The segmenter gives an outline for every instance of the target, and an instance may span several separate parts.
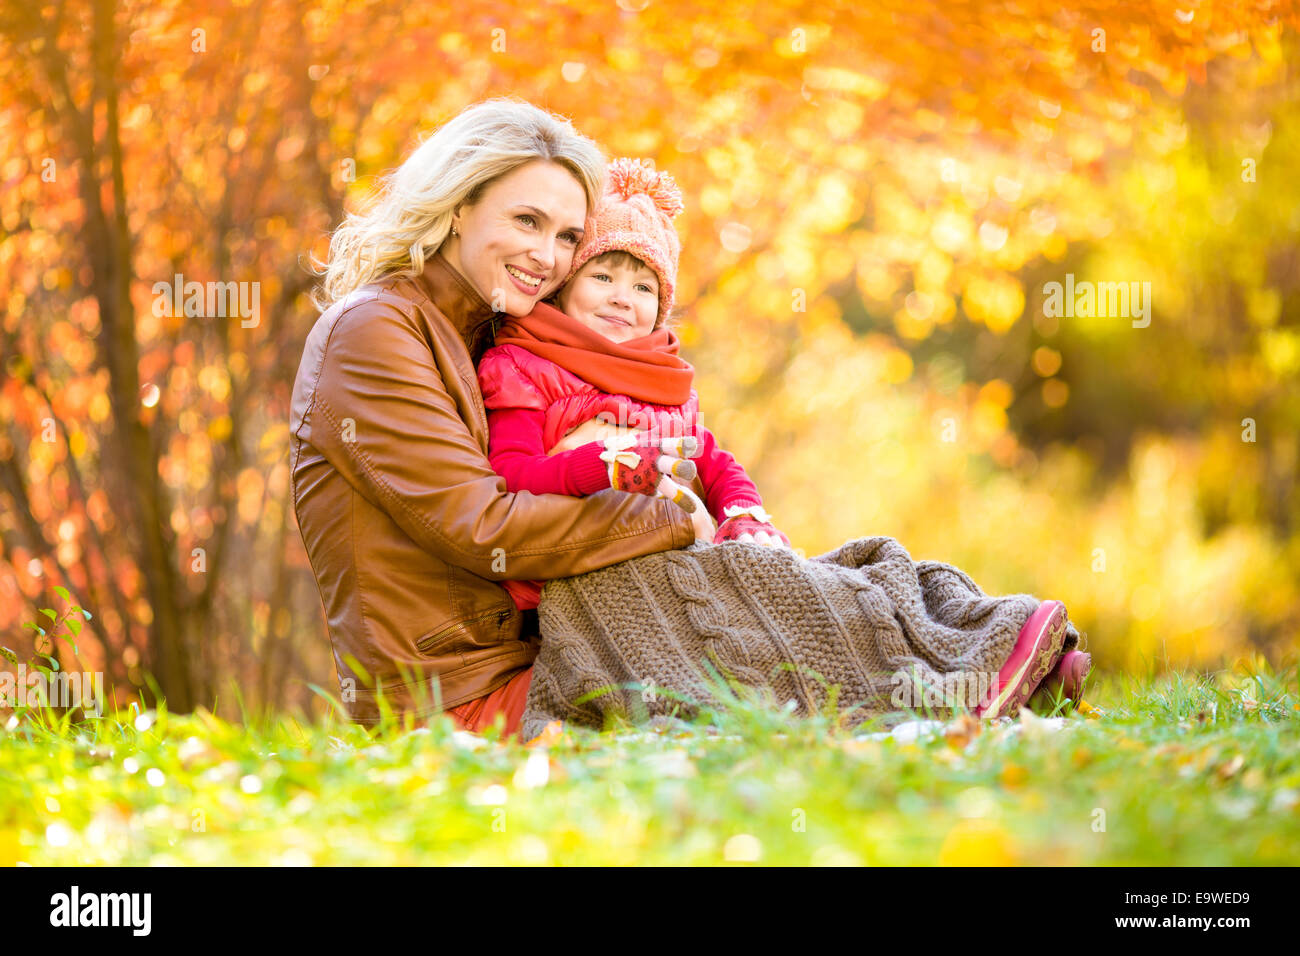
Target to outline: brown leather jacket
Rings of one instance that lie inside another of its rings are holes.
[[[488,426],[471,354],[491,332],[492,310],[472,286],[437,253],[419,276],[386,279],[359,289],[321,315],[308,337],[292,393],[291,464],[295,512],[323,601],[344,703],[354,721],[370,724],[379,720],[376,687],[395,711],[412,710],[420,717],[485,695],[534,662],[538,636],[520,632],[523,618],[498,580],[545,579],[580,574],[624,560],[693,543],[695,534],[688,514],[669,502],[609,489],[586,498],[509,492],[487,462]]]

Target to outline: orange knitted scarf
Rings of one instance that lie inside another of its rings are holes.
[[[681,405],[690,399],[694,368],[677,354],[680,342],[672,330],[661,328],[641,337],[617,344],[546,303],[538,303],[529,315],[519,319],[508,319],[495,336],[495,345],[516,345],[567,370],[605,392],[626,395],[639,401],[662,405]]]

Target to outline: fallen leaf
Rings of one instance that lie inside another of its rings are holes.
[[[526,746],[531,747],[535,746],[544,748],[552,746],[559,742],[564,735],[563,721],[556,720],[548,723],[539,735],[528,742]]]
[[[1091,705],[1085,700],[1081,699],[1078,703],[1076,708],[1077,712],[1089,719],[1098,719],[1105,716],[1105,711]]]
[[[999,779],[1003,785],[1009,788],[1017,788],[1023,785],[1029,776],[1028,770],[1023,766],[1013,763],[1009,763],[1004,765],[999,774]]]
[[[859,757],[876,757],[880,755],[881,751],[880,743],[876,740],[871,739],[851,738],[842,741],[840,745],[842,751],[847,754]]]
[[[963,714],[957,718],[944,729],[944,737],[949,746],[956,750],[961,750],[968,746],[982,731],[983,725],[981,721],[969,714]]]
[[[1216,773],[1220,778],[1225,780],[1230,779],[1238,773],[1244,765],[1244,759],[1242,755],[1238,754],[1216,768]]]

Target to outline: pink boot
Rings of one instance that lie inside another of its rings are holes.
[[[1077,707],[1081,699],[1085,681],[1092,668],[1091,655],[1075,649],[1065,653],[1055,667],[1042,682],[1034,693],[1030,703],[1031,709],[1044,712],[1054,710],[1057,702],[1068,700],[1071,708]]]
[[[1015,645],[1007,662],[999,672],[988,699],[974,711],[976,716],[991,719],[1004,715],[1016,715],[1029,700],[1032,694],[1058,661],[1065,637],[1067,617],[1064,605],[1058,601],[1044,601],[1031,615],[1020,631]]]

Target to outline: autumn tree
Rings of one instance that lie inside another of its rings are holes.
[[[210,702],[231,683],[258,707],[308,706],[307,680],[330,684],[319,602],[292,518],[287,455],[288,392],[314,312],[307,299],[329,230],[429,130],[474,100],[516,94],[568,116],[612,155],[649,156],[683,185],[682,334],[719,432],[816,536],[816,516],[797,503],[844,493],[833,474],[856,467],[827,419],[888,389],[916,388],[907,422],[958,407],[965,453],[1016,469],[1056,441],[1076,441],[1119,472],[1139,429],[1203,429],[1241,468],[1203,470],[1207,524],[1264,519],[1294,535],[1295,444],[1275,443],[1253,459],[1226,443],[1224,424],[1248,405],[1273,432],[1296,424],[1295,251],[1294,180],[1296,11],[1292,4],[924,3],[725,4],[707,12],[650,0],[524,6],[314,2],[14,1],[0,8],[0,53],[11,70],[0,112],[6,151],[0,207],[0,285],[5,301],[0,377],[0,626],[11,629],[47,585],[65,584],[95,610],[96,659],[124,687],[152,676],[174,710]],[[1079,325],[1044,326],[1040,288],[1064,270],[1107,276],[1142,261],[1171,288],[1196,274],[1215,311],[1162,292],[1161,321],[1145,341]],[[1171,198],[1189,195],[1220,225],[1197,251],[1173,237],[1189,229]],[[189,283],[235,289],[257,312],[189,303]],[[1242,400],[1216,411],[1202,408],[1205,375]],[[1243,505],[1226,479],[1251,468],[1261,493]],[[1242,156],[1282,194],[1243,191]],[[783,463],[792,447],[826,458],[795,478]],[[1250,130],[1224,128],[1247,89]],[[1172,176],[1156,199],[1152,179]]]

